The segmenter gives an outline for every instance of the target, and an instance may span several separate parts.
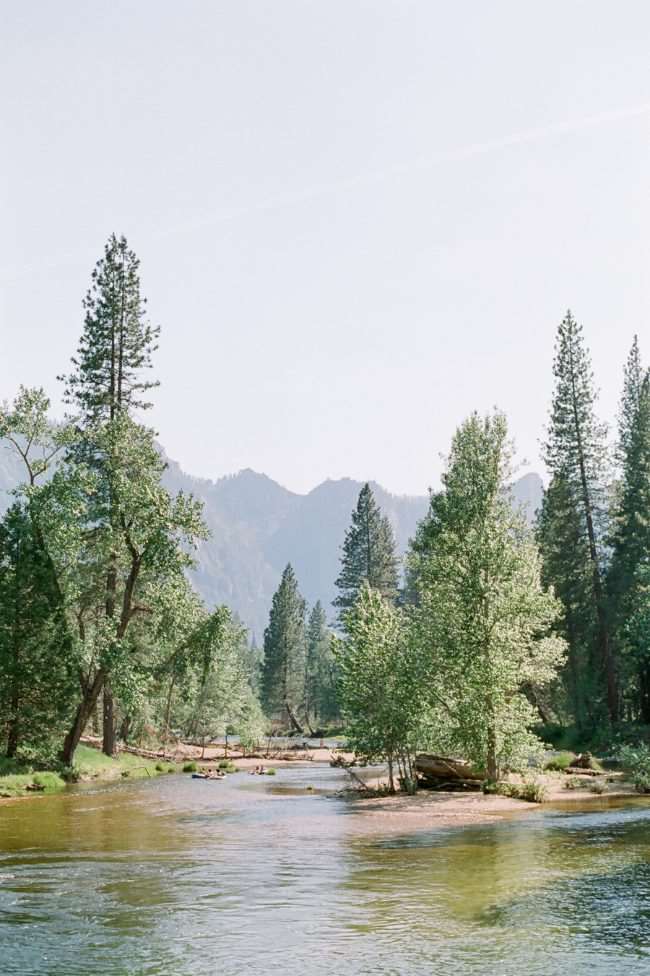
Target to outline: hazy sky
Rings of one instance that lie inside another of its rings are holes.
[[[251,466],[302,492],[327,477],[373,478],[396,492],[420,493],[436,482],[452,431],[468,412],[497,405],[507,412],[521,456],[540,469],[538,444],[549,401],[554,330],[569,305],[588,330],[605,418],[614,418],[623,361],[635,330],[650,360],[650,4],[642,0],[502,2],[431,0],[201,0],[91,0],[0,2],[0,207],[0,398],[13,396],[19,383],[45,386],[60,411],[56,374],[65,371],[82,326],[81,299],[108,234],[124,232],[139,255],[152,318],[163,328],[156,369],[162,383],[151,418],[169,454],[193,474],[215,477]]]

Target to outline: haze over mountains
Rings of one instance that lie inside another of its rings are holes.
[[[329,614],[335,593],[334,583],[339,571],[340,547],[362,484],[351,479],[327,480],[305,495],[294,493],[263,474],[248,469],[216,481],[194,478],[184,473],[176,462],[170,460],[164,479],[169,490],[191,492],[204,503],[204,517],[211,534],[197,551],[197,566],[192,574],[195,584],[209,607],[224,603],[235,611],[260,643],[273,596],[286,562],[291,562],[297,575],[302,594],[310,605],[320,599]],[[392,521],[400,557],[428,507],[428,496],[396,496],[371,481],[378,504]],[[537,474],[527,474],[513,485],[514,495],[531,520],[541,501],[542,481]],[[11,451],[2,449],[0,453],[0,512],[10,503],[10,490],[17,484],[23,472]]]

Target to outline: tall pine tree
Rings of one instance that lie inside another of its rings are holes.
[[[305,690],[306,642],[305,617],[306,605],[298,590],[297,578],[289,563],[283,572],[280,584],[273,597],[268,626],[264,634],[264,659],[262,671],[262,702],[268,717],[280,721],[287,720],[293,730],[302,732],[301,716],[304,711]]]
[[[626,367],[619,419],[618,455],[621,466],[621,476],[616,499],[611,537],[612,556],[607,579],[613,635],[625,674],[623,691],[630,718],[640,718],[650,724],[650,699],[645,689],[650,690],[650,675],[645,653],[640,655],[635,641],[631,641],[628,623],[635,613],[641,594],[645,589],[640,583],[640,569],[650,553],[650,378],[643,374],[636,336]]]
[[[619,697],[617,671],[608,618],[604,573],[603,539],[605,530],[604,488],[606,477],[605,429],[597,420],[595,409],[597,396],[594,386],[589,354],[585,346],[581,327],[568,311],[560,326],[557,335],[554,364],[555,385],[545,447],[545,460],[552,477],[561,482],[564,496],[561,506],[555,511],[550,511],[551,500],[547,500],[547,518],[552,520],[560,532],[558,524],[562,517],[578,518],[579,537],[587,553],[590,582],[590,600],[596,622],[595,649],[594,657],[604,690],[607,713],[613,723],[619,718]]]
[[[346,612],[353,607],[364,584],[376,590],[387,600],[393,601],[398,593],[398,563],[393,532],[389,519],[381,513],[369,484],[367,482],[361,490],[356,507],[352,514],[350,527],[346,533],[342,549],[341,570],[336,582],[339,593],[333,604],[339,609],[339,618],[342,623]]]

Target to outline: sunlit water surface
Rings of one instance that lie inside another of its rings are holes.
[[[356,976],[360,974],[520,976],[650,974],[650,808],[641,802],[599,806],[582,813],[546,810],[492,824],[399,836],[364,833],[346,801],[324,795],[346,784],[341,771],[321,767],[281,770],[274,779],[237,774],[217,783],[172,776],[0,805],[0,973],[47,976],[263,976]]]

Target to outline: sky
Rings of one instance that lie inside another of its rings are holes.
[[[420,494],[437,484],[453,431],[468,413],[498,407],[508,414],[522,469],[543,471],[539,448],[551,394],[554,333],[568,306],[585,326],[606,421],[614,422],[623,364],[635,332],[650,360],[650,5],[643,0],[546,0],[542,3],[429,0],[183,0],[68,0],[64,3],[0,0],[0,214],[0,399],[11,398],[21,384],[46,388],[57,416],[62,412],[57,374],[65,372],[82,328],[82,298],[108,235],[124,233],[138,254],[152,321],[162,327],[155,372],[161,383],[149,418],[168,454],[193,475],[216,478],[250,466],[303,493],[327,478],[374,479],[395,493]]]

